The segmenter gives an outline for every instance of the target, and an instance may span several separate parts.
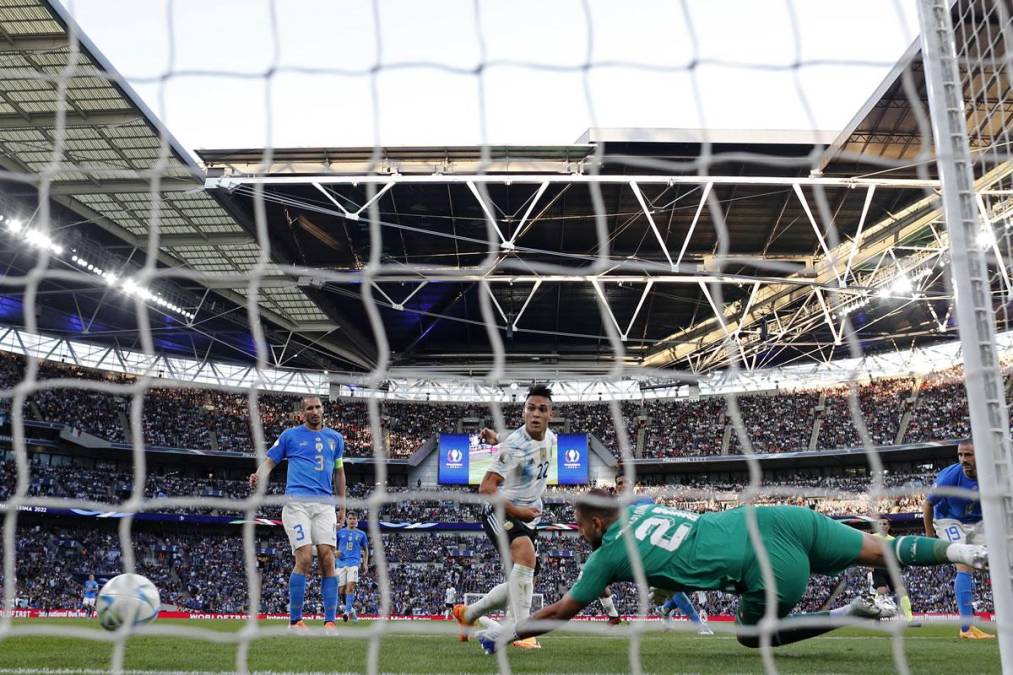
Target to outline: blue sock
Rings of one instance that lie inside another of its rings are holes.
[[[973,616],[973,607],[972,603],[973,591],[973,579],[971,574],[966,572],[958,572],[955,577],[954,582],[954,589],[958,611],[961,621],[961,630],[965,631],[969,629]]]
[[[700,618],[693,605],[685,593],[680,592],[674,595],[672,598],[680,610],[689,620],[695,624],[700,624],[701,622]]]
[[[321,584],[321,590],[325,615],[325,622],[334,622],[336,613],[337,603],[337,577],[332,576],[328,577],[323,577]]]
[[[290,606],[290,623],[294,624],[302,619],[302,614],[305,594],[306,580],[305,575],[293,572],[290,576],[289,588]]]
[[[678,607],[678,603],[676,601],[675,596],[671,596],[662,606],[662,612],[666,614]]]
[[[351,614],[353,610],[353,606],[355,597],[355,592],[346,592],[346,598],[345,613]]]

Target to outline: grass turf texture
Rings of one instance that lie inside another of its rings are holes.
[[[783,673],[859,673],[863,675],[895,672],[890,637],[880,632],[850,629],[775,650],[777,668]],[[645,635],[640,651],[643,670],[658,673],[746,673],[763,672],[759,651],[742,648],[728,634],[705,637],[681,631]],[[261,672],[361,672],[366,670],[368,641],[351,637],[317,638],[285,637],[258,638],[250,647],[249,668]],[[628,640],[618,628],[616,637],[558,632],[541,638],[543,650],[509,649],[510,665],[515,672],[629,672]],[[452,635],[399,635],[383,638],[379,665],[382,672],[496,672],[496,657],[485,656],[474,640],[462,644]],[[37,635],[7,638],[0,642],[0,671],[106,671],[110,667],[113,644],[83,639]],[[1000,669],[997,643],[958,640],[955,625],[910,628],[906,633],[905,649],[912,673],[998,673]],[[237,646],[170,636],[133,636],[128,643],[124,667],[129,671],[233,671]],[[86,620],[15,621],[15,630],[50,624],[59,631],[60,627],[101,630],[95,622]],[[218,631],[238,631],[243,623],[227,621],[164,621],[159,625],[197,627]],[[352,635],[368,626],[368,621],[354,625],[339,624],[340,635]],[[261,624],[277,628],[282,622]],[[319,624],[313,629],[322,634]]]

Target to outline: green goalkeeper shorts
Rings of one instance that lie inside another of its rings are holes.
[[[772,570],[777,601],[777,617],[787,616],[803,597],[811,574],[836,575],[856,562],[862,546],[863,534],[858,530],[804,507],[788,506],[756,507],[757,523],[763,539]],[[737,619],[741,624],[752,625],[758,623],[765,613],[766,594],[762,571],[754,549],[750,544],[747,560],[743,570],[741,595]]]

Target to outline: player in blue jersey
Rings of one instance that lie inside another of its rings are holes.
[[[338,553],[337,570],[340,596],[344,599],[343,621],[347,622],[351,618],[354,622],[358,619],[354,608],[355,590],[359,575],[360,564],[364,574],[368,568],[368,538],[365,532],[359,529],[357,515],[350,512],[347,516],[346,526],[337,532],[337,549]]]
[[[313,550],[315,546],[322,578],[321,589],[325,614],[325,632],[334,633],[338,593],[335,563],[336,530],[338,522],[344,522],[345,502],[345,477],[342,460],[345,448],[343,435],[324,425],[324,414],[321,399],[316,396],[307,396],[301,401],[304,424],[284,430],[267,453],[267,458],[249,478],[250,485],[255,488],[260,481],[266,481],[273,468],[283,460],[288,460],[287,480],[285,493],[289,498],[282,510],[282,521],[295,557],[295,565],[289,581],[290,630],[306,634],[309,630],[302,619],[307,574],[312,570]],[[335,506],[335,492],[339,500]]]
[[[969,544],[985,544],[980,501],[975,497],[932,494],[927,498],[923,506],[923,516],[926,535],[938,537],[953,542]],[[973,568],[956,563],[957,572],[954,581],[954,591],[961,622],[959,637],[963,639],[992,639],[996,637],[972,625],[973,615]],[[938,474],[935,487],[963,488],[977,493],[978,485],[973,442],[969,439],[961,442],[957,450],[958,462],[945,468]]]
[[[88,578],[84,583],[84,590],[82,602],[83,607],[93,616],[95,613],[95,604],[99,586],[95,578],[94,574],[90,574]]]
[[[674,623],[672,618],[676,611],[680,612],[692,623],[696,626],[699,635],[714,635],[713,631],[699,614],[686,593],[682,592],[676,592],[667,599],[661,607],[661,611],[667,626],[671,627]],[[599,600],[611,616],[614,607],[611,590],[607,587]],[[615,477],[615,492],[617,497],[621,496],[625,488],[625,476],[621,469]],[[635,494],[631,505],[642,504],[655,504],[655,499],[647,495],[639,495]],[[619,623],[610,619],[610,623]]]

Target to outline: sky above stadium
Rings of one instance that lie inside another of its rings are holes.
[[[621,127],[838,130],[844,127],[918,34],[915,0],[691,0],[639,1],[449,0],[189,0],[59,0],[68,6],[84,31],[186,148],[406,145],[563,144],[574,142],[588,127]]]

